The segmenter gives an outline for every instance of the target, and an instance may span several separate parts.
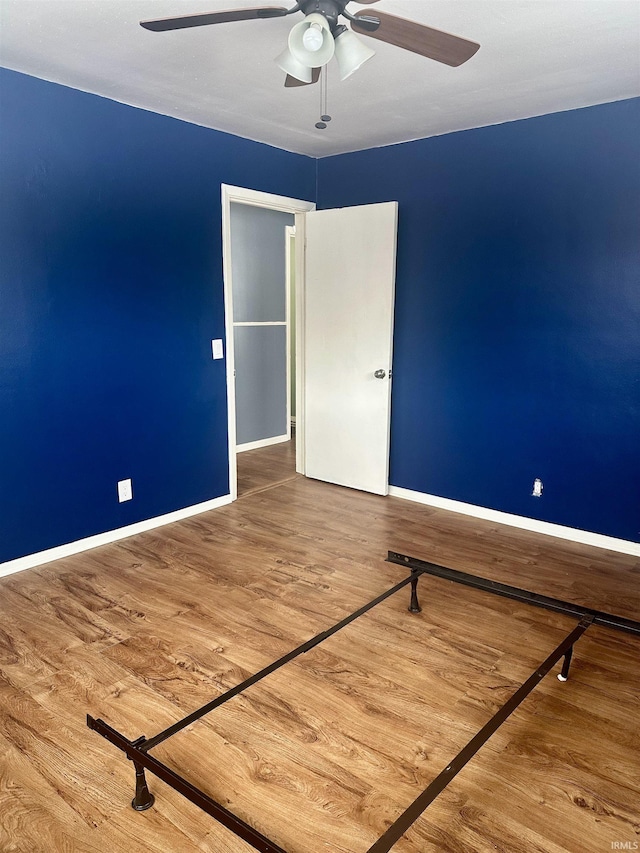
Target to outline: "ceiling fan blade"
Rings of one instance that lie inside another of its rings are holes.
[[[244,20],[279,17],[286,15],[289,10],[283,7],[256,7],[184,16],[141,21],[140,25],[144,28],[155,32],[159,32],[191,27],[195,27]]]
[[[321,68],[312,68],[312,78],[310,83],[306,83],[297,79],[291,75],[287,74],[285,81],[285,87],[298,87],[310,85],[317,83],[320,77]]]
[[[380,26],[374,31],[369,31],[357,22],[358,17],[367,14],[363,11],[356,14],[351,22],[352,29],[357,32],[402,48],[453,67],[461,65],[473,56],[479,48],[479,44],[468,40],[412,21],[376,11],[374,16],[380,19]]]

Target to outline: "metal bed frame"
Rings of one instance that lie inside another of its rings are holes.
[[[640,622],[587,608],[390,551],[386,561],[408,567],[411,571],[410,575],[327,630],[318,634],[250,677],[149,739],[143,736],[132,741],[100,719],[87,715],[87,725],[125,753],[135,767],[135,794],[131,807],[142,812],[153,805],[154,799],[147,786],[145,771],[152,773],[261,853],[294,853],[285,850],[169,767],[150,754],[151,750],[175,734],[236,696],[297,657],[307,652],[406,586],[411,586],[409,612],[421,612],[417,591],[418,579],[423,575],[430,575],[569,616],[578,620],[577,624],[529,677],[369,849],[365,853],[388,853],[395,844],[562,657],[563,661],[558,680],[567,681],[574,644],[592,624],[640,635]]]

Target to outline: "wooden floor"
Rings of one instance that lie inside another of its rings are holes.
[[[249,853],[250,848],[151,775],[156,805],[144,814],[132,811],[133,769],[122,753],[85,726],[86,713],[101,717],[131,738],[153,734],[330,625],[403,578],[402,568],[384,562],[389,549],[640,620],[640,560],[392,499],[363,494],[294,475],[288,446],[279,466],[276,451],[242,454],[239,475],[243,496],[233,505],[0,580],[0,851],[112,853]],[[432,578],[420,580],[422,614],[408,614],[405,589],[306,654],[157,748],[154,754],[263,831],[290,853],[363,853],[574,626],[571,619]],[[640,639],[593,626],[577,644],[568,683],[547,677],[393,849],[399,853],[458,853],[472,851],[579,853],[629,849],[640,840]]]
[[[237,493],[239,497],[245,496],[282,484],[298,477],[295,470],[295,437],[290,441],[281,443],[264,448],[244,452],[237,454]]]

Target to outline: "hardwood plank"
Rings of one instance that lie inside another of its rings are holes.
[[[86,828],[81,819],[53,788],[44,781],[27,756],[0,734],[0,813],[2,817],[0,824],[0,848],[6,853],[31,853],[35,851],[73,850],[85,853],[103,853],[99,846],[83,841]]]

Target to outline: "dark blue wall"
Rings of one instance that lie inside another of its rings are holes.
[[[397,486],[629,540],[640,539],[640,99],[620,102],[325,159],[318,162],[319,208],[399,200],[399,228],[392,420],[391,482]],[[543,498],[530,496],[535,476],[544,481]]]
[[[211,361],[210,338],[224,336],[220,206],[220,182],[314,200],[317,176],[320,207],[398,199],[400,207],[392,430],[391,482],[398,486],[635,541],[640,540],[640,290],[639,285],[640,101],[633,100],[326,159],[312,160],[0,69],[0,562],[221,496],[228,492],[224,363]],[[135,499],[123,505],[116,502],[116,480],[133,477]],[[546,483],[541,500],[530,496],[534,476]]]
[[[227,420],[224,362],[211,360],[210,339],[224,336],[220,183],[228,183],[313,201],[316,189],[315,160],[139,110],[0,68],[0,562],[192,505],[228,493]],[[117,504],[116,480],[133,477],[134,501]]]

